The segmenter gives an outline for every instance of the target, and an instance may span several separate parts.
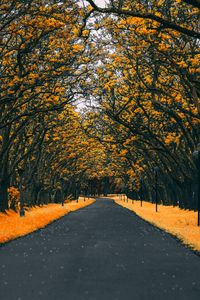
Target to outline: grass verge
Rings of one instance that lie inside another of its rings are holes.
[[[6,213],[0,213],[0,243],[4,243],[16,238],[23,236],[36,230],[44,227],[48,224],[57,219],[69,213],[69,212],[77,210],[91,204],[96,200],[87,198],[85,202],[83,198],[79,198],[79,202],[73,201],[68,203],[63,206],[60,204],[50,204],[39,207],[30,208],[29,210],[25,212],[25,217],[20,217],[19,214],[11,210],[6,211]]]
[[[133,204],[131,199],[125,202],[121,200],[116,196],[112,197],[116,203],[134,212],[139,216],[145,220],[156,226],[177,237],[183,243],[193,249],[193,250],[200,251],[200,227],[197,226],[197,212],[181,209],[178,207],[158,205],[158,212],[155,211],[155,204],[143,201],[143,204],[141,208],[140,201],[136,201],[135,200]]]

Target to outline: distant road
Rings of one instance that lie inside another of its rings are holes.
[[[0,248],[0,300],[36,300],[40,299],[55,300],[164,300],[200,300],[200,258],[184,247],[169,235],[153,227],[126,209],[119,206],[108,199],[98,199],[96,203],[67,215],[43,229],[24,237],[11,242]]]

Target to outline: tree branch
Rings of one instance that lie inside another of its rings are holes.
[[[111,7],[109,8],[103,8],[99,7],[95,4],[93,0],[86,0],[93,8],[96,11],[103,13],[113,13],[118,15],[134,17],[145,19],[148,19],[156,21],[161,24],[162,24],[163,28],[167,28],[172,29],[176,31],[184,34],[191,37],[198,39],[200,39],[200,33],[197,32],[193,30],[191,30],[176,24],[160,17],[150,13],[143,13],[134,12],[129,10],[118,8]],[[194,2],[198,4],[197,1],[193,0],[185,0],[185,2]]]

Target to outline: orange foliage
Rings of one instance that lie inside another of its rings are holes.
[[[143,201],[143,207],[140,206],[140,201],[134,201],[133,205],[131,201],[125,202],[118,199],[118,197],[113,197],[116,203],[128,209],[133,211],[139,216],[145,220],[177,237],[185,244],[191,247],[196,250],[200,251],[200,229],[197,225],[197,212],[186,210],[180,209],[179,207],[167,206],[159,205],[158,213],[155,210],[155,204]]]
[[[67,204],[63,207],[59,204],[49,204],[42,207],[38,207],[32,208],[26,212],[25,217],[21,218],[18,213],[11,210],[7,210],[6,214],[0,212],[0,243],[4,243],[10,240],[14,239],[18,237],[23,236],[45,226],[55,220],[67,214],[71,211],[74,211],[93,203],[96,200],[90,199],[85,200],[87,201],[83,201],[83,199],[79,199],[79,202],[73,201]]]
[[[12,186],[11,187],[10,186],[8,190],[10,197],[14,198],[18,200],[20,199],[20,193],[18,189]]]
[[[19,205],[20,195],[20,193],[18,189],[12,186],[11,187],[10,186],[8,190],[9,196],[9,207],[11,207],[13,209],[17,209]]]

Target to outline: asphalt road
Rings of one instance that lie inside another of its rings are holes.
[[[153,227],[126,209],[114,204],[112,200],[99,199],[96,203],[66,216],[43,229],[29,235],[6,244],[0,248],[0,300],[36,300],[40,299],[55,300],[145,300],[186,300],[200,299],[200,258],[182,245],[169,235]]]

